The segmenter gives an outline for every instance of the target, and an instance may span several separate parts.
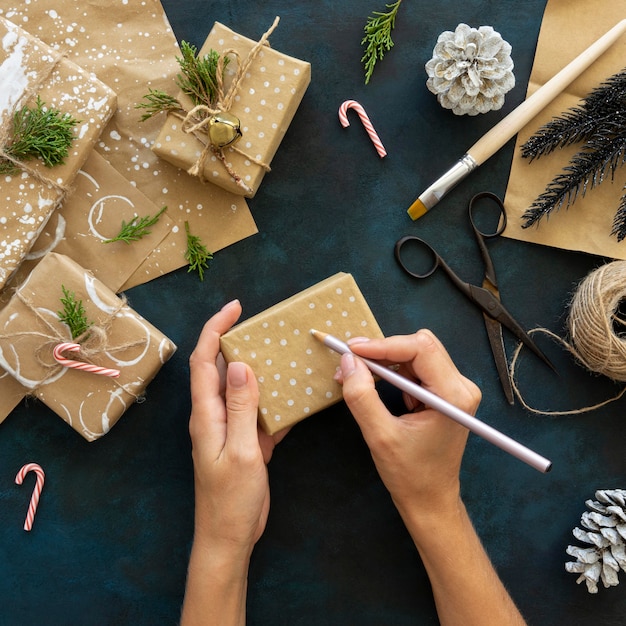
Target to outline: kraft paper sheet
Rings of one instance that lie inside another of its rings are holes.
[[[626,259],[626,241],[619,242],[610,233],[626,176],[626,167],[618,168],[614,183],[610,179],[610,173],[600,185],[588,190],[584,198],[580,195],[568,209],[563,207],[529,228],[523,229],[521,216],[552,180],[567,164],[580,145],[563,149],[530,162],[521,158],[520,147],[533,133],[555,116],[559,116],[568,109],[579,104],[581,99],[612,75],[626,67],[626,35],[624,35],[518,134],[505,200],[508,222],[504,235],[511,238],[568,250],[579,251],[617,259]],[[527,95],[531,94],[597,39],[626,17],[626,0],[548,0],[541,28]]]

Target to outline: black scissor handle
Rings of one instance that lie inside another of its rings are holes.
[[[443,261],[430,245],[423,240],[415,236],[409,235],[403,237],[396,242],[394,249],[394,255],[398,263],[403,270],[412,277],[422,279],[432,275],[441,263]],[[409,268],[402,257],[402,249],[406,248],[407,244],[420,248],[428,253],[431,258],[427,270],[423,272],[416,272]]]
[[[468,210],[469,218],[476,235],[487,239],[499,236],[505,230],[507,223],[507,216],[503,202],[497,195],[486,191],[478,193],[472,197],[469,203]],[[498,226],[494,231],[486,232],[477,225],[474,215],[475,206],[481,199],[488,199],[494,202],[498,210]]]

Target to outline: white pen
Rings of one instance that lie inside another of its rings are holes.
[[[518,442],[450,403],[416,383],[402,376],[396,372],[380,364],[355,354],[355,357],[363,361],[372,372],[401,390],[419,400],[427,406],[440,412],[515,457],[541,472],[546,473],[551,470],[552,462]],[[350,353],[354,354],[346,343],[329,334],[312,329],[311,334],[318,340],[339,354]]]

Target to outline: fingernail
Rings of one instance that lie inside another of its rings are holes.
[[[367,337],[354,337],[350,339],[347,342],[348,345],[354,345],[360,343],[365,343],[370,341],[371,340]]]
[[[235,299],[225,304],[221,309],[223,311],[228,309],[237,304],[239,304],[239,300],[237,299]]]
[[[356,368],[354,356],[350,353],[344,353],[341,358],[341,370],[344,378],[346,378],[353,374]]]
[[[228,384],[233,388],[237,389],[245,387],[248,381],[248,376],[246,364],[239,362],[232,362],[228,364],[227,375]]]

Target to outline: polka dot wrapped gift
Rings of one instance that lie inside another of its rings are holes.
[[[241,361],[250,365],[257,376],[260,393],[259,421],[265,431],[272,434],[294,424],[342,399],[341,387],[333,378],[339,362],[339,356],[317,341],[309,332],[314,329],[330,333],[345,341],[354,336],[382,337],[383,333],[351,274],[339,273],[289,298],[235,326],[221,338],[221,348],[226,362]]]
[[[48,168],[40,158],[26,160],[14,159],[15,170],[1,175],[2,201],[0,205],[0,289],[4,286],[31,248],[52,213],[62,202],[78,173],[116,108],[116,94],[92,75],[67,59],[63,55],[4,18],[0,18],[0,156],[5,160],[13,140],[14,113],[26,106],[32,109],[39,97],[45,109],[56,109],[60,115],[69,115],[79,122],[72,129],[73,139],[65,162]]]
[[[250,197],[254,196],[292,120],[310,82],[311,68],[310,63],[282,54],[267,44],[254,51],[257,42],[236,33],[217,21],[198,54],[201,59],[212,50],[230,59],[224,71],[224,90],[227,94],[239,68],[250,58],[250,64],[239,82],[225,113],[239,120],[242,135],[235,145],[218,150],[204,159],[203,154],[208,141],[207,132],[183,130],[183,121],[179,115],[169,114],[153,146],[153,151],[162,158],[188,171],[193,171],[194,166],[202,162],[204,166],[197,174],[201,178],[236,194]],[[187,113],[195,107],[187,95],[179,93],[177,97]]]

